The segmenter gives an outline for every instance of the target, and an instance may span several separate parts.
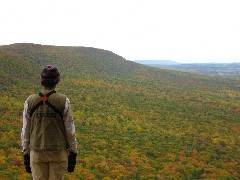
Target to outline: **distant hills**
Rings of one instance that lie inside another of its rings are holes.
[[[137,63],[149,66],[156,67],[163,69],[169,69],[173,70],[189,72],[196,73],[206,74],[210,75],[225,76],[240,76],[240,63],[179,63],[175,61],[165,60],[136,60]]]
[[[177,61],[165,60],[135,60],[135,62],[145,65],[178,65],[181,63],[175,62]]]

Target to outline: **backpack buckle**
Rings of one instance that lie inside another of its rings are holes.
[[[48,99],[48,97],[44,96],[41,97],[41,98],[43,102],[44,106],[45,105]]]

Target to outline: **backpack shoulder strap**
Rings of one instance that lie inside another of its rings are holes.
[[[30,113],[30,117],[31,117],[38,107],[42,105],[46,105],[45,104],[49,106],[57,113],[63,118],[63,115],[62,114],[55,106],[48,102],[48,97],[54,93],[56,93],[56,91],[52,91],[48,93],[49,94],[44,95],[40,92],[37,94],[41,97],[42,101],[38,102],[31,110]]]
[[[53,105],[49,102],[47,100],[46,104],[52,108],[55,112],[59,114],[62,119],[63,119],[63,115],[61,111],[60,111]]]
[[[39,106],[43,105],[43,101],[41,101],[37,103],[30,111],[30,118]]]
[[[41,96],[43,104],[45,105],[47,101],[48,103],[48,97],[54,93],[56,93],[56,91],[50,91],[48,94],[44,95],[40,92],[38,93],[40,97]]]

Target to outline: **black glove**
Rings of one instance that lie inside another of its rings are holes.
[[[71,172],[69,173],[74,172],[74,169],[76,164],[76,160],[77,154],[76,154],[72,152],[71,151],[68,157],[68,169],[67,167],[68,172]]]
[[[24,155],[23,154],[24,159],[24,163],[25,167],[27,173],[32,173],[30,165],[30,155],[28,154]]]

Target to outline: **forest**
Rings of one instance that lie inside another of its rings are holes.
[[[3,46],[0,46],[0,140],[0,179],[31,179],[31,175],[25,172],[21,148],[21,137],[23,103],[30,94],[38,93],[41,89],[39,74],[42,68],[48,64],[56,65],[61,73],[61,81],[56,90],[68,96],[71,102],[75,122],[78,147],[77,165],[74,173],[65,174],[65,179],[86,179],[93,180],[101,179],[106,180],[117,179],[121,180],[136,179],[155,179],[240,179],[240,77],[228,77],[212,76],[145,66],[134,62],[128,61],[122,57],[109,51],[93,48],[81,47],[48,46],[44,45],[23,43]]]

